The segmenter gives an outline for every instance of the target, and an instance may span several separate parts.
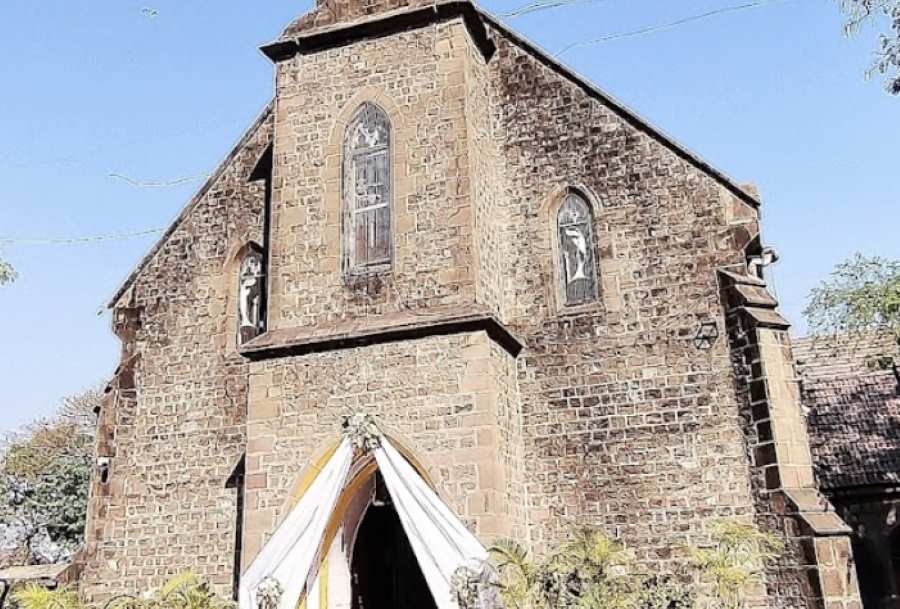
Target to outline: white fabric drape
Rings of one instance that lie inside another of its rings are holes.
[[[451,588],[451,578],[457,569],[473,560],[485,561],[489,554],[475,537],[426,483],[408,462],[384,437],[381,448],[375,450],[376,461],[390,493],[394,505],[438,609],[457,609],[457,604]]]
[[[342,490],[346,484],[353,457],[353,449],[349,440],[345,439],[313,482],[298,504],[281,524],[250,566],[241,581],[239,601],[239,609],[257,609],[257,587],[269,577],[278,581],[283,590],[278,609],[295,609],[315,565],[327,525]]]
[[[374,455],[402,524],[438,609],[458,609],[451,587],[451,578],[459,567],[488,559],[488,553],[476,538],[441,500],[403,456],[382,435],[380,447],[374,450]],[[347,479],[352,464],[354,450],[350,442],[345,439],[296,506],[279,527],[246,572],[241,581],[239,609],[258,609],[256,589],[268,578],[276,579],[283,590],[277,609],[295,609],[305,589],[318,590],[320,585],[316,561],[322,558],[319,554],[325,531]],[[308,609],[317,609],[317,593],[313,604],[307,603]]]

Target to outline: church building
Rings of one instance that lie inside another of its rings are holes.
[[[750,595],[753,607],[860,609],[848,528],[816,486],[788,329],[765,282],[765,267],[776,257],[760,236],[760,201],[754,187],[738,184],[468,0],[322,0],[263,49],[276,74],[274,98],[111,300],[113,323],[123,349],[100,416],[97,469],[91,490],[86,545],[80,559],[82,591],[95,602],[156,585],[187,569],[210,580],[217,592],[263,608],[276,591],[292,598],[296,582],[254,577],[264,561],[276,565],[302,541],[317,549],[316,576],[304,582],[306,606],[339,609],[426,606],[447,566],[422,559],[439,537],[466,557],[499,538],[511,538],[540,554],[578,525],[595,526],[626,545],[647,572],[670,573],[684,560],[672,547],[709,543],[711,527],[722,518],[737,518],[777,534],[787,546]],[[421,526],[421,537],[405,533],[411,522]]]

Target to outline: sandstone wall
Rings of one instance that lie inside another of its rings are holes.
[[[473,224],[465,108],[465,67],[468,39],[460,19],[389,36],[362,40],[323,52],[297,56],[276,65],[276,123],[270,311],[270,328],[325,327],[330,323],[403,311],[475,302],[475,270],[471,228]],[[345,127],[363,101],[375,102],[389,115],[393,128],[393,214],[394,252],[392,272],[346,282],[341,269],[341,145]]]
[[[362,347],[256,362],[251,365],[247,461],[247,508],[245,558],[247,565],[289,507],[288,498],[304,471],[327,446],[340,440],[342,417],[360,409],[374,416],[382,427],[417,458],[426,469],[441,497],[487,542],[512,533],[506,482],[505,460],[497,457],[514,452],[513,413],[509,404],[510,362],[506,353],[492,350],[492,341],[483,331]]]
[[[209,578],[223,595],[231,594],[236,515],[236,492],[224,487],[244,448],[248,364],[236,353],[236,306],[237,268],[232,257],[249,240],[262,241],[264,182],[248,183],[250,174],[272,137],[272,117],[268,110],[226,161],[210,185],[188,207],[179,222],[147,260],[132,286],[115,302],[114,315],[123,338],[123,366],[112,385],[113,393],[103,411],[99,450],[112,461],[108,483],[93,481],[82,584],[88,598],[98,601],[123,592],[142,592],[187,569]]]
[[[492,63],[493,90],[502,116],[506,178],[503,197],[510,223],[505,228],[508,319],[528,348],[520,357],[518,378],[525,443],[527,518],[532,542],[541,547],[562,536],[572,523],[599,525],[634,548],[640,560],[651,563],[671,560],[663,546],[701,539],[712,518],[751,515],[753,508],[746,451],[725,341],[720,339],[709,351],[698,350],[692,342],[701,322],[713,322],[723,331],[723,312],[717,291],[715,268],[743,264],[745,259],[725,215],[734,198],[719,183],[497,32],[498,52]],[[552,241],[555,211],[568,187],[576,187],[592,201],[601,288],[598,302],[570,310],[558,303]]]

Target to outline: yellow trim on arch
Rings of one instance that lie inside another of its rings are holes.
[[[340,446],[341,441],[339,438],[329,445],[314,462],[305,468],[297,482],[292,487],[288,509],[293,509],[306,493],[315,479]],[[435,488],[434,482],[421,462],[405,447],[389,435],[385,435],[398,451],[414,468],[430,487]]]
[[[327,525],[322,546],[320,551],[325,553],[318,576],[320,588],[319,601],[319,609],[328,609],[328,553],[354,496],[377,472],[377,464],[373,457],[366,455],[368,460],[343,488]],[[341,440],[337,440],[326,448],[318,458],[304,470],[291,492],[288,510],[293,509],[306,493],[313,482],[340,446]],[[430,487],[434,488],[434,484],[426,469],[408,449],[393,440],[390,436],[386,436],[400,453],[414,468]],[[298,601],[297,609],[308,609],[306,591]]]
[[[320,571],[320,588],[319,609],[328,609],[328,589],[329,567],[329,562],[327,556],[322,564]]]
[[[340,445],[340,441],[337,441],[332,444],[310,465],[305,469],[297,483],[293,486],[290,497],[290,508],[293,509],[307,491],[313,482],[337,450]]]

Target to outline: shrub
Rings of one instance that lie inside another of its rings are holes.
[[[691,561],[678,571],[667,574],[642,574],[625,547],[595,528],[576,528],[561,546],[542,561],[535,561],[524,546],[509,540],[499,541],[489,549],[500,576],[501,593],[508,609],[690,609],[696,606],[697,591],[700,584],[709,584],[712,606],[728,609],[738,609],[744,605],[746,592],[765,561],[776,557],[782,545],[777,538],[752,526],[733,521],[721,521],[712,527],[712,546],[708,548],[687,548]]]
[[[158,590],[148,592],[142,595],[124,595],[116,597],[107,603],[104,609],[234,609],[234,602],[218,597],[206,582],[193,573],[187,572],[174,577]],[[77,593],[66,587],[51,590],[37,585],[29,585],[13,593],[12,598],[19,609],[89,609],[88,605],[81,600]]]

